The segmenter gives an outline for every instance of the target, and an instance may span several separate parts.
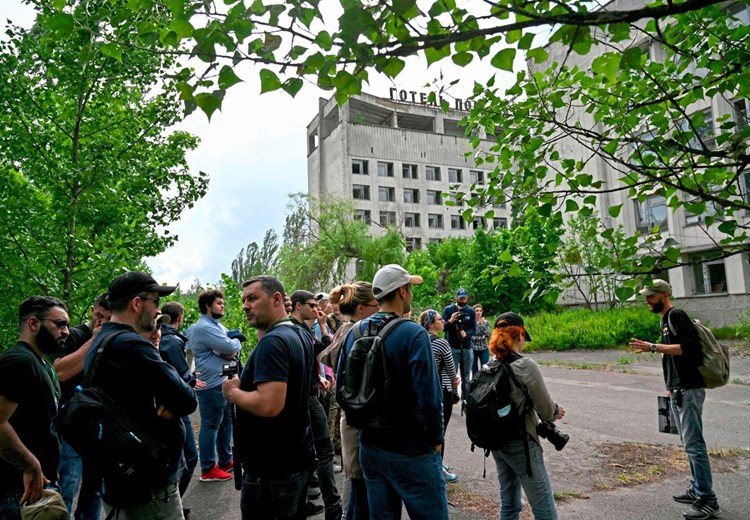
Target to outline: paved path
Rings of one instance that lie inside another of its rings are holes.
[[[560,519],[591,520],[613,519],[636,520],[681,519],[686,506],[672,502],[670,496],[687,488],[687,477],[673,477],[646,484],[606,491],[596,491],[580,479],[581,469],[594,468],[598,462],[595,448],[606,442],[619,443],[631,441],[661,445],[677,444],[679,439],[675,436],[657,433],[656,396],[663,393],[659,356],[635,355],[621,351],[600,352],[532,353],[532,357],[544,363],[555,361],[568,366],[615,364],[619,367],[613,371],[589,370],[543,366],[542,370],[553,397],[566,408],[567,416],[559,428],[572,438],[563,451],[557,452],[545,442],[545,457],[555,492],[580,493],[586,498],[565,501],[559,505]],[[730,384],[725,387],[709,391],[704,412],[707,441],[711,449],[750,448],[750,384]],[[460,488],[484,501],[497,501],[497,481],[493,461],[487,460],[487,477],[482,479],[484,458],[479,452],[471,453],[464,422],[456,408],[447,436],[446,462],[460,475]],[[196,481],[185,496],[185,505],[193,510],[192,519],[230,520],[239,519],[239,493],[235,491],[232,483],[200,483]],[[722,520],[750,520],[750,458],[743,458],[734,472],[714,474],[715,486],[723,511]],[[750,358],[732,358],[732,379],[750,383]],[[480,520],[488,517],[451,507],[450,518],[458,520]],[[314,519],[322,520],[323,514]]]

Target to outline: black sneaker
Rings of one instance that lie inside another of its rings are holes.
[[[716,499],[700,498],[693,503],[691,510],[684,513],[684,517],[689,520],[708,520],[717,517],[721,512],[718,503]]]
[[[674,501],[680,503],[691,504],[697,500],[698,500],[698,497],[692,488],[689,488],[686,492],[680,495],[676,495],[672,497]]]
[[[317,515],[324,511],[324,506],[322,505],[307,501],[305,509],[306,515],[308,517]]]

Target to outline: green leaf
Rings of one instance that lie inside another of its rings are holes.
[[[386,63],[382,67],[382,72],[388,76],[394,78],[404,69],[405,65],[405,61],[398,57],[394,57],[388,59]]]
[[[592,63],[592,69],[594,73],[605,76],[612,84],[616,81],[618,69],[619,69],[622,56],[619,52],[609,52],[595,58]]]
[[[639,47],[633,47],[626,49],[622,56],[620,67],[624,69],[627,68],[636,70],[640,68],[643,54]]]
[[[527,51],[527,59],[533,59],[537,63],[542,63],[547,61],[549,57],[547,51],[540,47],[532,49]]]
[[[261,81],[261,94],[267,92],[277,90],[281,87],[281,83],[279,79],[276,74],[272,71],[267,69],[261,69],[259,74]]]
[[[578,210],[579,209],[579,205],[578,204],[575,200],[571,199],[567,199],[566,202],[566,212],[573,212]]]
[[[615,289],[615,293],[619,301],[623,302],[628,300],[630,298],[635,294],[635,290],[630,287],[621,286]]]
[[[618,205],[614,205],[609,207],[608,210],[608,214],[613,218],[617,218],[620,214],[623,206],[624,205],[620,204]]]
[[[492,58],[491,63],[492,66],[501,70],[504,70],[512,72],[513,70],[513,64],[516,54],[516,48],[507,48],[500,51]]]
[[[525,33],[519,41],[518,45],[518,49],[525,50],[530,49],[534,39],[535,34],[531,33]]]
[[[513,261],[513,256],[511,252],[511,251],[506,249],[506,250],[501,253],[499,257],[499,261],[504,262],[508,262]]]
[[[62,38],[68,37],[74,31],[74,20],[72,15],[62,12],[58,12],[48,17],[47,24],[52,31],[54,31],[56,36]]]
[[[433,48],[428,48],[424,51],[427,62],[428,68],[431,64],[443,59],[451,54],[451,47],[449,44],[441,47],[437,49]]]
[[[617,139],[612,139],[608,142],[602,147],[603,151],[607,153],[607,154],[614,155],[617,151],[619,147],[619,140]]]
[[[315,41],[323,50],[328,51],[333,47],[333,42],[331,36],[327,31],[323,30],[318,33],[315,38]]]
[[[394,0],[392,4],[393,6],[393,11],[396,16],[400,17],[404,15],[410,11],[416,4],[416,0]]]
[[[109,42],[111,43],[102,44],[101,49],[102,54],[106,56],[114,59],[119,62],[122,62],[122,48],[118,44]]]
[[[238,83],[242,81],[236,74],[233,69],[233,68],[225,64],[220,70],[218,84],[220,89],[225,90]]]
[[[469,64],[473,59],[473,55],[469,52],[458,52],[452,56],[452,61],[457,65],[463,67]]]
[[[214,91],[209,93],[201,93],[195,96],[195,102],[207,116],[209,120],[210,120],[213,113],[221,107],[225,93],[225,91]]]
[[[300,78],[288,78],[282,85],[282,89],[293,97],[295,97],[303,85],[303,80]]]

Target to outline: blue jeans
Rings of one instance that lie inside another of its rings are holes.
[[[190,416],[183,416],[182,419],[185,430],[185,440],[182,453],[184,465],[180,474],[179,483],[179,490],[180,496],[183,496],[189,485],[198,462],[198,454]]]
[[[311,473],[308,469],[298,472],[270,480],[253,477],[246,473],[243,478],[240,501],[241,520],[306,520],[305,506],[307,499],[307,484]]]
[[[74,517],[77,520],[99,520],[101,511],[101,479],[84,470],[81,458],[69,444],[63,440],[61,446],[59,468],[59,482],[62,496],[65,502],[69,515],[73,514],[73,503],[81,485]]]
[[[552,490],[547,472],[544,464],[542,448],[535,441],[529,440],[529,452],[532,475],[528,476],[523,440],[513,440],[501,449],[492,451],[492,455],[495,460],[500,488],[500,497],[501,505],[499,515],[499,520],[517,520],[524,506],[522,495],[522,487],[525,492],[531,506],[535,520],[557,520],[557,512]]]
[[[692,478],[692,488],[696,495],[710,499],[716,499],[712,489],[712,477],[709,458],[705,441],[703,436],[702,411],[705,398],[705,389],[699,389],[677,390],[682,393],[682,406],[677,406],[675,392],[673,392],[670,401],[673,417],[677,418],[677,425],[689,462]]]
[[[124,508],[118,508],[112,518],[119,520],[184,520],[181,500],[176,482],[159,491],[154,494],[154,498],[150,501],[140,505]],[[108,515],[112,509],[105,501],[104,509]]]
[[[217,462],[218,454],[218,465],[222,467],[228,465],[232,458],[232,423],[231,404],[225,399],[220,385],[212,388],[203,389],[196,392],[201,420],[199,435],[200,464],[203,472],[210,470]]]
[[[488,348],[483,350],[473,350],[472,374],[477,374],[482,365],[488,363],[490,353]]]
[[[463,403],[467,400],[469,391],[469,385],[471,377],[471,369],[473,353],[472,349],[459,349],[451,348],[453,358],[456,371],[461,376],[461,399]],[[460,362],[463,357],[463,366],[462,368]]]
[[[3,490],[0,494],[0,519],[7,520],[21,520],[21,516],[19,502],[23,494],[22,488],[20,491],[15,492]]]
[[[322,498],[325,505],[326,517],[340,519],[342,514],[342,502],[336,484],[333,468],[334,450],[328,427],[328,420],[323,407],[316,395],[309,398],[309,410],[317,464],[317,471]]]
[[[345,518],[348,520],[369,520],[370,516],[368,504],[368,497],[366,484],[364,478],[351,478],[350,480],[351,490]]]
[[[446,488],[442,473],[442,459],[440,453],[430,449],[429,453],[418,455],[407,455],[388,451],[360,441],[360,459],[365,478],[371,520],[401,520],[402,501],[411,520],[448,520]]]

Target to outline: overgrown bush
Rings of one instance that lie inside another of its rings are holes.
[[[624,346],[634,337],[647,340],[659,341],[659,315],[652,313],[644,306],[630,306],[628,307],[596,312],[585,310],[568,310],[561,313],[544,313],[526,318],[526,327],[534,340],[525,347],[526,351],[539,350],[602,349]]]

